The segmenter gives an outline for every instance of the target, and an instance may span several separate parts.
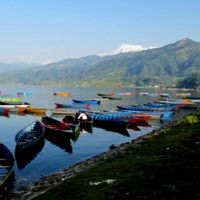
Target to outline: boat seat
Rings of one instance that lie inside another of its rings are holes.
[[[0,174],[0,177],[6,177],[7,175],[7,173],[3,173],[5,174]]]
[[[2,165],[1,164],[0,169],[10,168],[12,166],[6,166]]]

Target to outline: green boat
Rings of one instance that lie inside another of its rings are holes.
[[[0,97],[0,101],[5,102],[21,102],[21,97]]]

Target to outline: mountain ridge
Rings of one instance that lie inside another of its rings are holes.
[[[150,49],[148,50],[135,52],[121,53],[114,55],[103,56],[91,55],[86,57],[65,59],[58,62],[27,69],[20,72],[4,73],[0,78],[0,83],[39,84],[63,84],[78,85],[99,86],[119,84],[128,85],[135,85],[139,86],[148,85],[162,85],[173,84],[178,80],[183,78],[189,74],[194,73],[200,73],[200,43],[187,38],[185,38],[174,43],[169,44],[159,48]]]

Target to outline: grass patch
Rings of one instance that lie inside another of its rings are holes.
[[[178,124],[170,128],[162,130],[158,135],[156,134],[151,137],[142,139],[141,142],[134,144],[123,152],[114,157],[87,170],[78,174],[77,176],[65,181],[60,185],[52,189],[44,194],[37,197],[36,200],[67,199],[71,200],[82,199],[95,199],[99,200],[108,199],[132,199],[136,200],[145,199],[160,199],[164,200],[173,199],[200,199],[200,193],[199,189],[200,181],[200,125],[199,121],[192,121],[192,123],[183,120]]]

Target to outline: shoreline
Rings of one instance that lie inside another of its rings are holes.
[[[148,138],[153,136],[154,135],[158,135],[160,131],[171,127],[176,124],[178,124],[178,119],[176,120],[171,122],[159,128],[137,138],[129,142],[123,143],[117,146],[115,145],[111,145],[109,150],[98,155],[92,157],[81,162],[79,162],[75,164],[50,175],[43,177],[39,180],[33,183],[32,183],[28,186],[11,192],[11,200],[30,200],[36,197],[41,194],[43,194],[56,186],[60,185],[64,181],[70,178],[75,176],[80,172],[88,169],[110,158],[114,157],[120,153],[124,151],[131,146],[136,145],[141,142],[144,138]]]

